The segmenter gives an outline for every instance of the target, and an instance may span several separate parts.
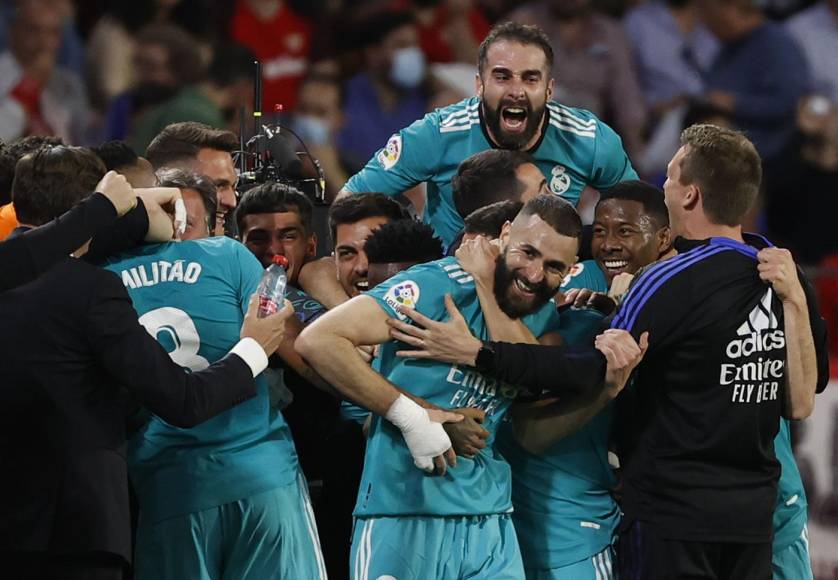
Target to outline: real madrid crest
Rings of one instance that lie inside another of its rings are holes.
[[[567,173],[566,167],[556,164],[551,171],[551,177],[549,185],[551,191],[559,196],[564,193],[570,188],[571,182],[570,177]]]

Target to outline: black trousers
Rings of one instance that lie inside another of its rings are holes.
[[[706,542],[675,540],[661,537],[655,527],[647,522],[634,521],[621,532],[618,547],[619,577],[624,580],[771,580],[772,546],[770,542],[759,543]]]
[[[114,554],[98,552],[80,554],[58,555],[41,552],[0,552],[0,569],[5,570],[1,576],[10,580],[124,580],[129,577],[126,573],[127,564],[123,558]]]

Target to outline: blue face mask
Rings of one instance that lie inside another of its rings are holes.
[[[390,80],[396,85],[404,89],[411,89],[415,88],[424,80],[426,67],[426,63],[424,54],[419,47],[414,46],[400,49],[395,52],[393,58],[390,70]]]
[[[297,114],[293,119],[292,124],[292,128],[307,146],[321,146],[330,143],[330,131],[327,122],[315,116],[301,114]]]

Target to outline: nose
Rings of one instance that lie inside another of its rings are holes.
[[[354,267],[354,270],[357,274],[365,276],[367,275],[369,263],[366,255],[363,251],[358,254]]]
[[[615,233],[609,231],[606,235],[603,246],[606,250],[618,250],[622,249],[622,245],[618,237]]]
[[[537,284],[541,282],[544,278],[544,273],[543,264],[539,261],[531,264],[524,270],[524,274],[529,284]]]
[[[225,186],[217,190],[218,205],[226,210],[229,210],[235,208],[236,202],[235,192],[231,186]]]

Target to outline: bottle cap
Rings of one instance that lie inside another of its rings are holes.
[[[288,268],[288,261],[286,257],[284,255],[278,254],[279,255],[274,255],[272,259],[273,264],[276,264],[284,268]]]

